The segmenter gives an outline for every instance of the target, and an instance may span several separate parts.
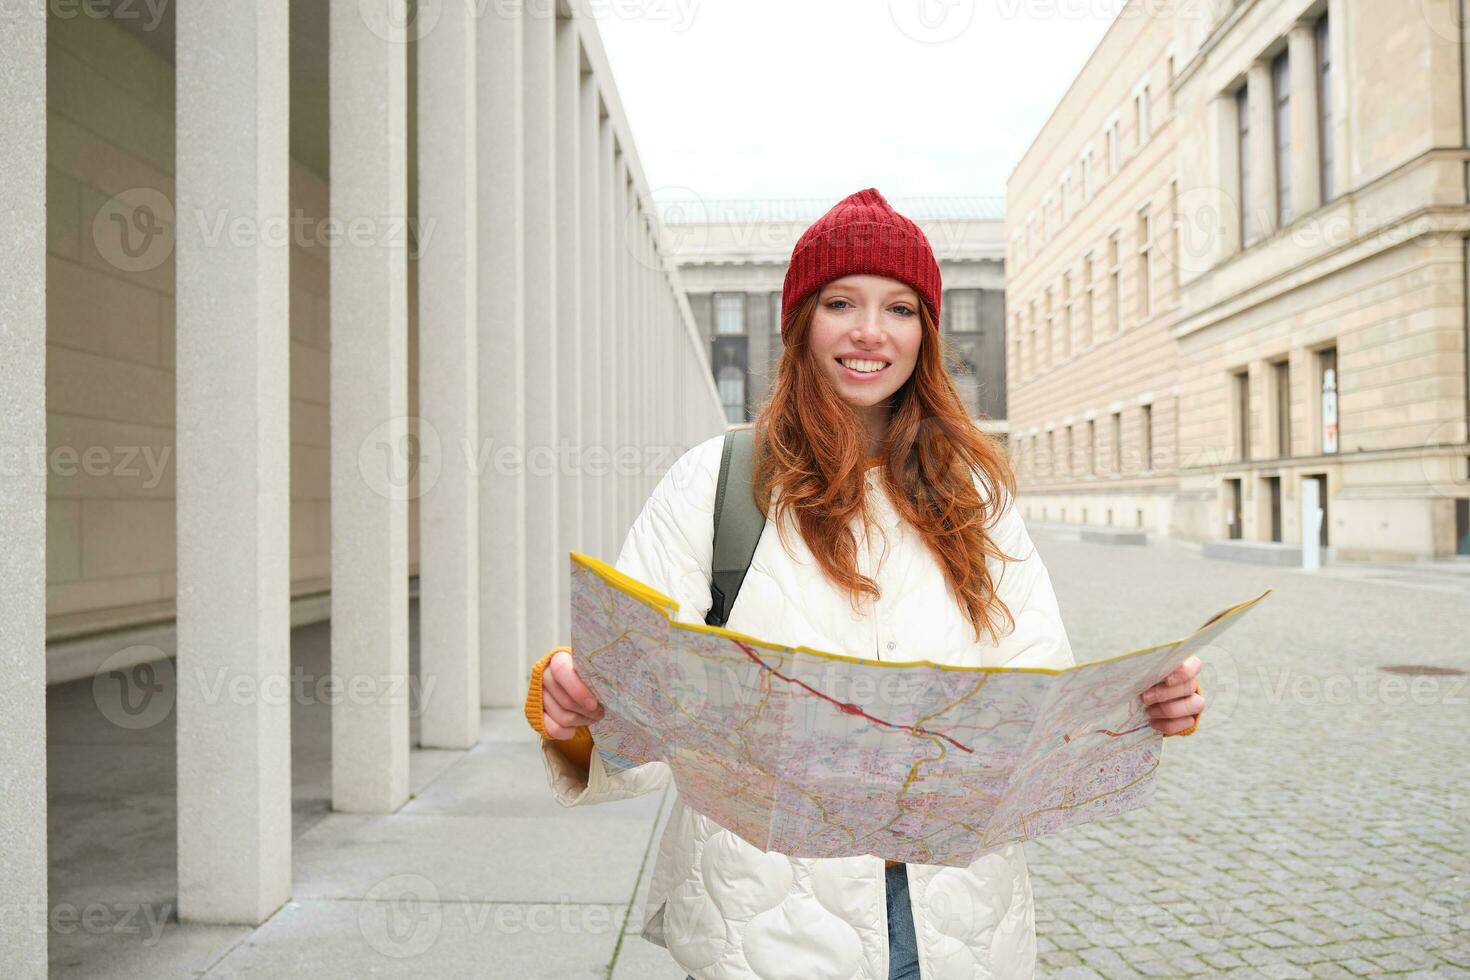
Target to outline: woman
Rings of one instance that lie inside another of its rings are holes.
[[[939,268],[924,233],[870,187],[843,200],[804,233],[793,251],[783,287],[783,354],[768,402],[756,422],[756,500],[768,500],[767,523],[726,627],[775,642],[880,659],[926,659],[961,665],[1063,667],[1074,662],[1047,572],[1013,504],[1015,482],[1001,446],[973,424],[944,365],[938,323],[942,293]],[[674,799],[650,885],[642,935],[667,949],[692,980],[770,980],[777,977],[826,978],[965,978],[1030,976],[1036,963],[1032,903],[1024,855],[1018,844],[984,856],[965,868],[899,863],[869,856],[805,860],[764,852]],[[679,601],[678,620],[702,624],[708,610],[714,500],[723,436],[719,434],[685,452],[658,484],[630,530],[615,567]],[[550,784],[563,806],[629,798],[665,786],[671,770],[662,760],[610,772],[593,746],[586,726],[602,717],[602,708],[576,671],[568,648],[560,646],[534,667],[525,712],[539,734]],[[1200,665],[1196,657],[1147,694],[1153,726],[1168,735],[1192,732],[1204,703],[1194,681]]]

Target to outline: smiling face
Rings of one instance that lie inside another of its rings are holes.
[[[915,369],[922,336],[918,292],[900,281],[876,275],[856,274],[836,279],[821,288],[809,332],[807,345],[845,402],[857,409],[874,429],[893,394],[906,382]]]

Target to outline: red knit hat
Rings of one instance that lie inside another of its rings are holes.
[[[781,330],[784,344],[788,316],[811,291],[848,274],[873,274],[895,279],[912,287],[929,306],[937,322],[940,313],[942,291],[940,270],[927,237],[914,222],[896,212],[875,188],[866,188],[843,199],[804,232],[795,245],[785,276],[782,293]]]

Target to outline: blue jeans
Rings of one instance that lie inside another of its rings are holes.
[[[916,940],[910,903],[905,864],[901,864],[885,867],[889,954],[889,980],[917,980],[920,976]],[[686,975],[685,980],[695,980],[691,975]]]

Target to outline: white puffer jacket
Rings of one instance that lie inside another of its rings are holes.
[[[875,855],[811,860],[763,852],[676,799],[659,845],[641,936],[668,949],[676,963],[699,980],[888,980],[885,862]],[[854,616],[846,595],[827,581],[790,519],[786,537],[796,557],[784,551],[775,526],[766,525],[727,627],[783,644],[877,659],[928,660],[956,665],[1066,667],[1074,662],[1050,579],[1012,501],[992,531],[1002,552],[1025,560],[992,564],[992,577],[1015,619],[1015,628],[1000,642],[975,643],[971,624],[954,600],[938,563],[888,503],[878,466],[866,471],[875,517],[885,533],[859,549],[860,570],[876,579],[883,594],[867,615]],[[980,858],[966,868],[909,863],[907,872],[921,974],[927,980],[1032,977],[1036,963],[1032,896],[1022,847],[1016,845]],[[723,435],[708,439],[683,454],[655,487],[624,542],[615,567],[679,601],[678,621],[702,623],[708,609],[714,506]],[[670,766],[659,760],[610,774],[594,750],[586,780],[544,736],[542,750],[551,786],[559,802],[567,807],[623,799],[662,788],[670,779]]]

